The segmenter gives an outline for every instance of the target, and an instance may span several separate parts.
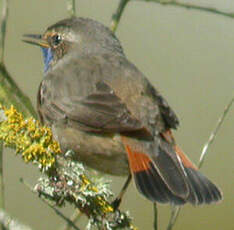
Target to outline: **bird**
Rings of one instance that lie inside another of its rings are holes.
[[[23,40],[28,43],[39,46],[42,50],[44,63],[44,77],[40,84],[37,99],[37,108],[41,123],[50,126],[55,139],[59,142],[62,152],[74,150],[74,159],[79,161],[94,169],[111,175],[124,176],[128,175],[127,180],[115,202],[117,208],[132,178],[138,191],[151,202],[168,203],[174,205],[182,205],[186,203],[197,205],[215,203],[222,199],[222,191],[204,175],[198,169],[190,160],[176,143],[172,130],[178,127],[179,121],[175,113],[159,92],[146,77],[126,56],[120,42],[113,32],[106,26],[92,19],[79,17],[73,17],[61,20],[47,28],[43,34],[25,34]]]

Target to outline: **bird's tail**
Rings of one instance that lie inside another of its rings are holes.
[[[145,153],[142,149],[138,151],[135,146],[132,146],[132,141],[128,142],[128,138],[123,138],[123,141],[128,157],[130,169],[135,181],[136,186],[140,193],[142,193],[145,197],[154,202],[156,201],[162,203],[171,203],[175,205],[181,205],[187,202],[191,203],[194,205],[209,204],[213,202],[217,202],[222,199],[221,191],[207,178],[204,176],[188,158],[177,145],[169,143],[168,142],[173,139],[171,132],[167,132],[162,135],[162,139],[155,152],[155,154],[151,154]]]

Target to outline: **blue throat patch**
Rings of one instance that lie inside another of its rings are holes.
[[[44,72],[47,72],[50,66],[51,61],[53,60],[53,54],[51,48],[46,48],[42,47],[41,49],[43,54],[44,66]]]

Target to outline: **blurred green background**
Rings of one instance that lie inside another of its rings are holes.
[[[180,127],[175,134],[179,144],[196,164],[202,149],[224,108],[234,94],[234,20],[213,14],[138,1],[132,1],[128,5],[124,13],[117,31],[117,35],[121,41],[127,56],[151,81],[161,92],[176,112],[180,119]],[[43,65],[40,50],[21,42],[21,36],[25,33],[39,33],[44,31],[46,27],[63,18],[68,17],[66,9],[66,1],[51,0],[47,1],[29,0],[10,0],[5,62],[10,72],[19,85],[30,97],[35,105],[37,89],[43,76]],[[233,219],[234,215],[234,167],[234,109],[232,108],[214,143],[210,148],[202,171],[222,189],[224,194],[224,201],[217,205],[194,207],[187,205],[183,208],[174,230],[203,230],[207,229],[218,230],[230,230],[234,229]],[[23,185],[19,181],[20,176],[33,185],[38,176],[38,170],[34,167],[22,163],[20,159],[7,149],[4,153],[4,167],[6,202],[6,208],[9,213],[35,229],[57,229],[64,223],[54,212],[43,203]],[[122,204],[122,209],[129,210],[134,219],[134,223],[142,230],[152,229],[153,217],[152,204],[141,196],[132,184]],[[96,19],[109,27],[111,16],[118,4],[118,0],[77,0],[77,15]],[[216,7],[228,11],[234,8],[234,1],[205,0],[195,2]],[[159,230],[165,230],[170,213],[170,207],[159,205]],[[124,182],[124,178],[112,177],[112,189],[117,193]],[[68,216],[73,212],[73,208],[67,207],[63,210]],[[80,226],[85,226],[81,222]]]

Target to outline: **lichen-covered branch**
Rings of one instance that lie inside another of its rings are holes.
[[[24,120],[23,115],[16,110],[12,105],[9,110],[2,106],[0,108],[0,141],[3,141],[5,145],[14,149],[15,149],[17,154],[21,155],[26,164],[30,162],[39,166],[40,170],[44,172],[44,176],[40,178],[35,188],[38,193],[45,198],[55,203],[59,206],[63,205],[68,202],[72,204],[82,212],[88,216],[89,220],[89,229],[95,226],[99,229],[136,229],[132,224],[128,213],[113,210],[110,200],[112,197],[112,193],[109,188],[109,184],[105,182],[101,179],[95,178],[89,174],[79,162],[72,160],[73,152],[71,151],[63,155],[60,150],[59,145],[52,137],[52,132],[48,127],[42,126],[37,121],[32,118]]]
[[[0,105],[0,138],[4,143],[5,146],[14,148],[19,155],[20,153],[25,162],[30,162],[38,164],[42,170],[46,170],[54,165],[55,161],[55,156],[60,154],[60,149],[58,143],[52,139],[52,133],[50,129],[46,127],[40,126],[39,122],[31,118],[24,120],[22,114],[18,112],[12,105],[10,109],[4,109],[6,108]]]

